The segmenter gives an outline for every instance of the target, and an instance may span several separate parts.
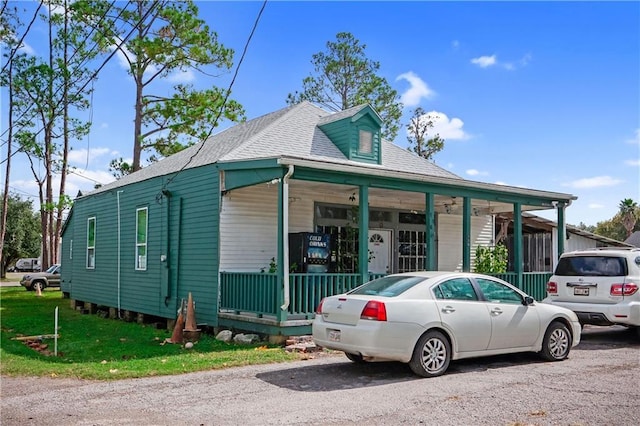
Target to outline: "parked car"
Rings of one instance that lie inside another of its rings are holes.
[[[358,362],[384,360],[408,363],[413,372],[424,377],[432,377],[444,374],[452,360],[508,353],[532,351],[551,361],[559,361],[567,358],[572,347],[580,342],[580,326],[577,316],[571,310],[538,302],[512,285],[491,276],[474,273],[425,271],[390,275],[368,282],[345,294],[324,298],[318,307],[312,328],[314,342],[319,346],[344,352],[351,361]]]
[[[636,327],[640,337],[640,249],[615,247],[575,251],[562,254],[552,276],[547,284],[547,297],[543,302],[571,309],[576,313],[581,324],[608,326],[617,324]]]
[[[21,285],[24,286],[26,290],[33,291],[38,289],[43,290],[47,287],[60,287],[60,264],[54,264],[44,272],[37,272],[24,275],[20,282]]]

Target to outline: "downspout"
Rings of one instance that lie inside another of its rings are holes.
[[[282,239],[283,243],[283,272],[284,302],[280,310],[287,310],[290,304],[289,287],[289,258],[288,221],[289,213],[288,208],[289,192],[288,181],[294,172],[294,165],[288,165],[288,170],[283,179],[283,195],[282,199],[283,221]]]
[[[121,318],[121,221],[120,198],[120,194],[125,191],[120,190],[116,192],[117,198],[117,298],[118,318]]]

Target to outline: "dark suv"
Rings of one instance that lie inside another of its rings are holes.
[[[547,296],[543,302],[565,307],[574,311],[582,324],[602,325],[606,326],[616,324],[628,326],[640,327],[640,248],[600,248],[564,253],[560,258],[554,273],[547,284]]]

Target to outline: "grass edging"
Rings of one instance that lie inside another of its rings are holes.
[[[172,336],[168,330],[161,330],[152,326],[101,317],[97,315],[85,315],[71,308],[68,299],[63,299],[60,291],[49,289],[40,297],[19,287],[2,287],[0,291],[0,374],[10,376],[40,376],[102,380],[112,380],[187,373],[241,366],[293,361],[301,359],[301,354],[286,352],[283,347],[264,343],[242,345],[217,341],[215,337],[204,333],[190,350],[180,344],[166,344],[165,340]],[[54,334],[54,314],[56,305],[59,309],[58,346],[58,356],[46,355],[53,352],[54,339],[42,339],[43,343],[49,345],[44,352],[33,349],[14,337]]]

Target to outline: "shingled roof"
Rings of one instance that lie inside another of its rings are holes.
[[[382,164],[365,164],[347,159],[317,125],[357,114],[365,105],[334,113],[328,112],[309,102],[305,101],[231,127],[213,136],[203,143],[199,143],[118,180],[105,185],[86,195],[104,191],[176,172],[183,168],[193,168],[210,164],[284,157],[349,166],[356,165],[392,171],[400,171],[458,180],[462,178],[388,141],[382,141]]]

